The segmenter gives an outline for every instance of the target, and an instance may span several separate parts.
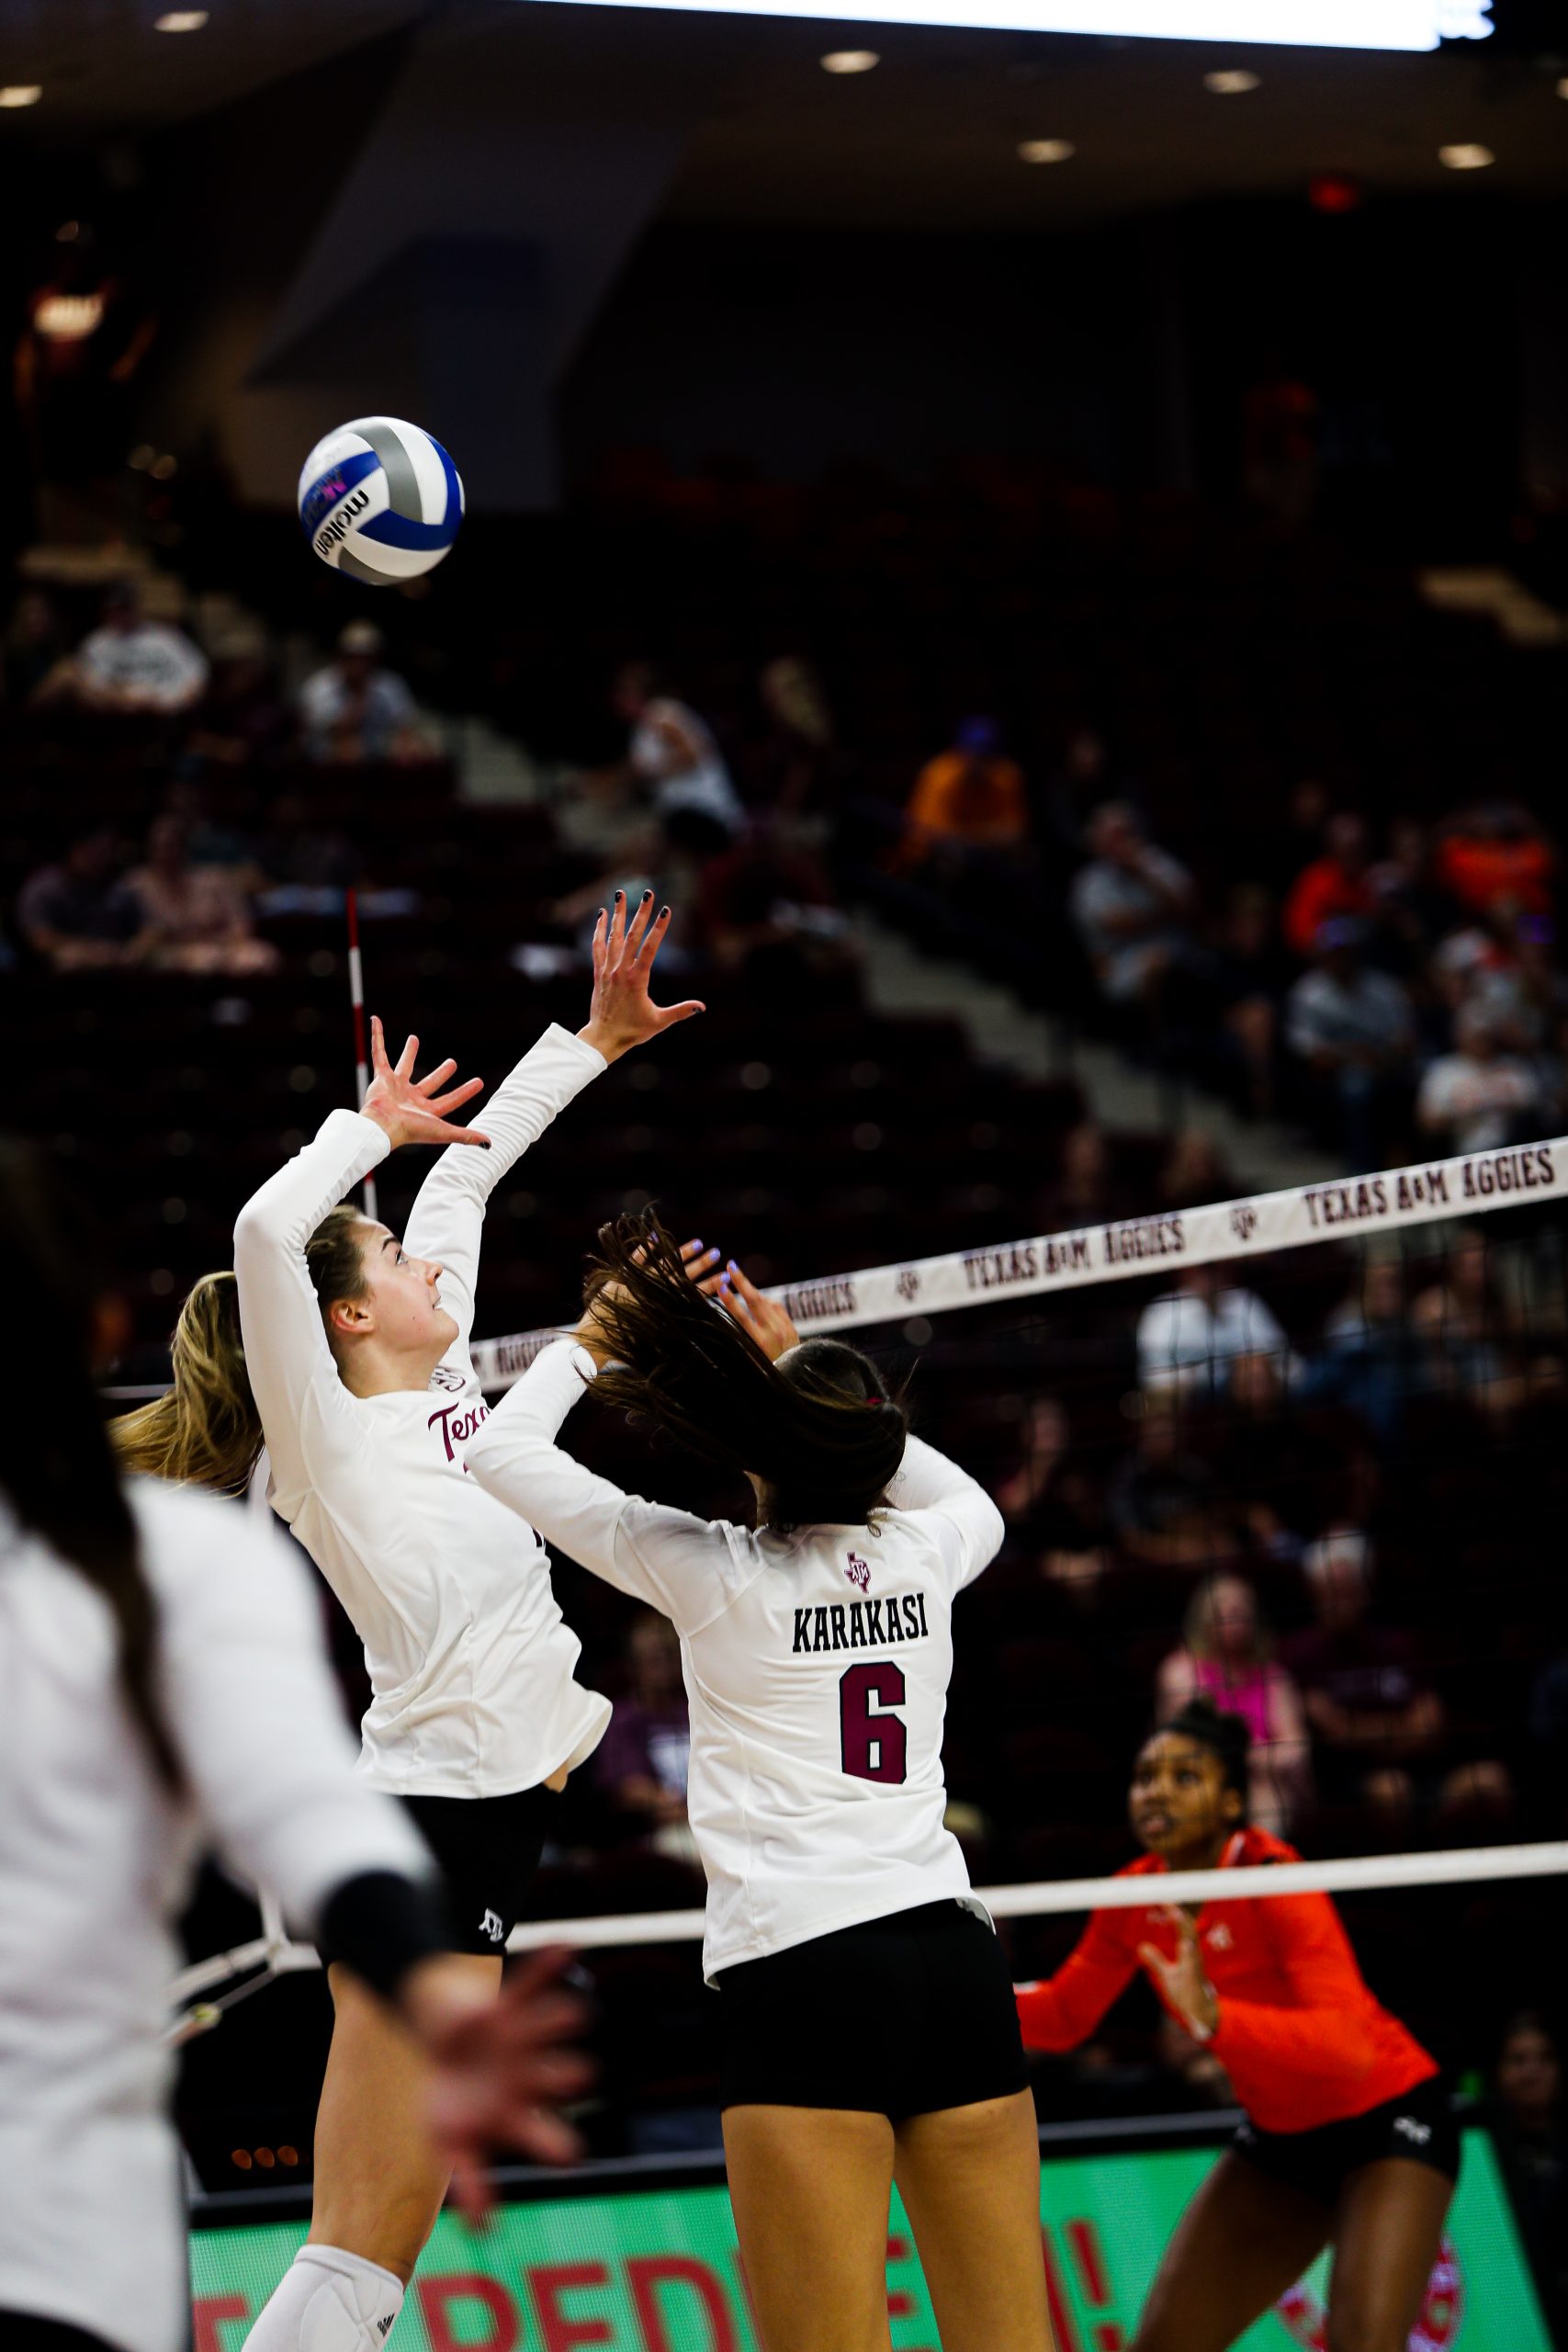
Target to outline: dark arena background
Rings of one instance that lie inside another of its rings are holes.
[[[488,1342],[572,1322],[596,1227],[648,1203],[789,1296],[802,1328],[852,1329],[1007,1520],[1001,1556],[957,1605],[944,1754],[953,1828],[1021,1983],[1062,1964],[1099,1881],[1133,1858],[1125,1788],[1139,1742],[1195,1693],[1249,1721],[1252,1817],[1325,1866],[1370,1984],[1451,2074],[1466,2151],[1418,2352],[1528,2352],[1568,2341],[1568,2116],[1562,2078],[1568,1811],[1568,15],[1541,0],[1396,0],[1232,11],[1256,37],[1216,40],[1208,6],[952,9],[956,25],[479,0],[0,0],[0,292],[12,365],[0,411],[0,987],[10,1127],[40,1139],[101,1223],[130,1319],[105,1409],[156,1396],[188,1286],[230,1263],[242,1204],[356,1087],[350,917],[370,1012],[496,1084],[547,1023],[586,1020],[593,914],[617,887],[674,907],[659,986],[708,1011],[618,1065],[566,1112],[491,1200],[475,1333]],[[396,2329],[402,2352],[760,2352],[723,2181],[716,2030],[697,1958],[704,1882],[685,1814],[687,1709],[670,1628],[558,1555],[555,1590],[616,1722],[563,1795],[519,1943],[562,1921],[593,2008],[577,2168],[504,2166],[486,2233],[443,2215]],[[186,2151],[197,2352],[235,2352],[303,2234],[330,2006],[315,1957],[253,1893],[208,1865],[186,1922],[176,2119]],[[1076,2052],[1035,2060],[1044,2255],[1058,2352],[1120,2352],[1178,2218],[1236,2121],[1226,2072],[1136,1984]],[[347,418],[410,419],[452,453],[467,511],[446,560],[388,587],[320,561],[295,513],[306,456]],[[572,1422],[573,1446],[617,1482],[712,1516],[743,1517],[748,1497],[599,1408]],[[897,2352],[939,2345],[909,2225],[897,2199],[888,2218],[888,2331]],[[1326,2345],[1323,2264],[1242,2340],[1256,2352]],[[319,1577],[321,1617],[352,1720],[369,1698],[358,1640]],[[403,1152],[379,1170],[379,1215],[399,1231],[429,1156]],[[528,1351],[479,1351],[499,1390]]]

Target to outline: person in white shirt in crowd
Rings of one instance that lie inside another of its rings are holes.
[[[47,680],[36,697],[40,703],[71,698],[86,709],[109,714],[175,716],[188,710],[200,699],[209,680],[209,662],[197,647],[178,628],[145,617],[139,586],[130,581],[117,583],[105,595],[103,624],[85,639],[76,652]]]
[[[306,679],[299,694],[299,709],[307,757],[321,765],[416,762],[432,758],[432,746],[421,728],[414,698],[403,678],[381,664],[384,642],[380,629],[362,618],[349,623],[339,635],[335,658]]]
[[[1436,1139],[1446,1152],[1455,1154],[1488,1150],[1524,1137],[1546,1112],[1545,1094],[1538,1069],[1522,1057],[1501,1051],[1495,1016],[1481,1002],[1461,1006],[1454,1021],[1454,1050],[1435,1059],[1426,1070],[1416,1099],[1416,1117],[1423,1133]]]
[[[1334,1103],[1349,1169],[1358,1173],[1379,1165],[1381,1113],[1412,1073],[1416,1031],[1410,998],[1398,981],[1363,961],[1364,930],[1354,919],[1339,917],[1323,922],[1317,933],[1318,963],[1293,984],[1286,1002],[1286,1043]]]
[[[662,820],[688,810],[707,817],[732,837],[742,829],[745,813],[718,746],[705,721],[689,706],[660,691],[656,671],[645,662],[627,664],[617,676],[612,695],[614,708],[631,729],[626,763],[631,777],[647,788],[657,814]]]
[[[1134,808],[1126,802],[1111,801],[1095,810],[1089,828],[1090,860],[1075,877],[1070,895],[1071,910],[1102,992],[1112,1003],[1153,1002],[1171,968],[1189,961],[1196,953],[1190,927],[1196,899],[1191,877],[1179,862],[1146,841]]]
[[[1136,1339],[1139,1380],[1144,1391],[1165,1397],[1202,1396],[1224,1389],[1231,1364],[1238,1358],[1262,1355],[1274,1359],[1282,1385],[1287,1385],[1296,1370],[1286,1335],[1264,1300],[1237,1284],[1223,1265],[1194,1265],[1183,1271],[1175,1292],[1153,1300],[1139,1318]]]
[[[576,1037],[552,1025],[490,1101],[483,1132],[451,1123],[480,1081],[453,1085],[450,1059],[416,1082],[414,1037],[393,1068],[373,1022],[374,1079],[360,1114],[339,1109],[240,1214],[233,1277],[208,1277],[181,1317],[173,1391],[130,1420],[125,1442],[136,1464],[231,1487],[247,1480],[265,1441],[272,1503],[321,1569],[363,1640],[373,1696],[362,1725],[362,1768],[371,1783],[402,1796],[441,1867],[460,1966],[491,1992],[545,1839],[553,1792],[594,1751],[611,1714],[608,1702],[573,1679],[581,1646],[560,1617],[542,1543],[465,1474],[465,1452],[487,1410],[468,1352],[484,1211],[491,1190],[564,1106],[614,1058],[704,1009],[696,1002],[655,1008],[649,985],[670,916],[645,901],[628,925],[624,899],[596,927],[591,1018]],[[447,2165],[422,2131],[422,2075],[405,2044],[339,1962],[326,1939],[335,2026],[317,2120],[311,2243],[378,2267],[383,2301],[333,2352],[378,2352],[442,2201]],[[344,1198],[393,1148],[411,1142],[448,1144],[416,1198],[403,1242]],[[290,2272],[246,2339],[254,2352],[312,2352]]]
[[[547,1347],[468,1445],[470,1474],[581,1566],[670,1616],[679,1635],[690,1711],[689,1821],[709,1882],[703,1971],[718,1986],[725,2146],[740,2252],[765,2352],[836,2352],[886,2343],[885,2251],[889,2193],[895,2176],[912,2224],[943,2344],[994,2352],[1048,2352],[1050,2335],[1039,2248],[1039,2147],[1005,1959],[945,1820],[942,1737],[953,1656],[951,1605],[1001,1544],[1001,1514],[974,1479],[915,1438],[871,1361],[838,1339],[807,1340],[730,1264],[719,1298],[704,1297],[681,1253],[647,1216],[605,1227],[576,1336]],[[624,1493],[559,1449],[558,1427],[589,1390],[753,1486],[757,1527],[709,1521]]]
[[[61,1192],[59,1171],[35,1147],[0,1141],[0,1216],[12,1305],[27,1323],[29,1369],[0,1424],[0,2335],[7,2352],[186,2352],[191,2317],[178,2145],[167,2112],[174,2064],[165,2032],[181,1914],[198,1849],[214,1846],[231,1869],[277,1892],[294,1925],[333,1940],[365,2000],[425,2054],[432,2139],[470,2178],[489,2145],[516,2143],[545,2161],[569,2157],[575,2143],[559,2118],[540,2108],[582,2086],[582,2062],[558,2046],[574,2007],[547,1988],[553,1968],[535,1969],[495,2003],[450,1959],[429,1855],[403,1812],[357,1776],[306,1571],[281,1537],[233,1503],[118,1473],[92,1372],[124,1343],[125,1303],[101,1284],[90,1230]],[[321,2248],[303,2267],[316,2345],[355,2343],[354,2316],[377,2281]]]

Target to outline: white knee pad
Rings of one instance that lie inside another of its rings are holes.
[[[246,2337],[247,2352],[381,2352],[403,2301],[403,2288],[394,2275],[362,2258],[333,2247],[306,2245],[299,2255]]]

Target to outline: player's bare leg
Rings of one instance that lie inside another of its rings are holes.
[[[1300,2278],[1327,2241],[1334,2223],[1331,2210],[1286,2183],[1272,2180],[1235,2154],[1226,2153],[1205,2180],[1180,2220],[1152,2286],[1130,2352],[1224,2352]]]
[[[1418,2317],[1427,2284],[1438,2255],[1453,2185],[1435,2168],[1401,2158],[1384,2158],[1362,2167],[1344,2183],[1335,2235],[1336,2249],[1328,2301],[1327,2343],[1331,2352],[1403,2352]]]
[[[314,2194],[310,2242],[343,2249],[378,2265],[407,2281],[439,2213],[449,2169],[428,2143],[424,2123],[425,2071],[423,2062],[399,2020],[351,1972],[335,1963],[328,1973],[334,2006],[334,2027],[316,2123]],[[459,1956],[479,1982],[500,1988],[501,1959],[471,1954]]]
[[[1034,2102],[1027,2091],[1013,2096],[933,2112],[901,2124],[896,2133],[896,2178],[909,2218],[944,2352],[1050,2352],[1052,2342],[1040,2233],[1040,2163]]]
[[[762,2352],[890,2352],[886,2303],[886,2251],[895,2139],[887,2119],[863,2111],[749,2105],[727,2109],[723,2122],[731,2204]]]

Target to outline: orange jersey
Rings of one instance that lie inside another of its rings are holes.
[[[1359,2115],[1438,2073],[1437,2063],[1367,1987],[1333,1902],[1313,1894],[1205,1903],[1195,1922],[1206,1973],[1217,1996],[1218,2023],[1209,2046],[1225,2067],[1242,2106],[1258,2127],[1269,2132],[1302,2132]],[[1018,2003],[1023,2041],[1028,2048],[1060,2052],[1083,2041],[1138,1971],[1140,1943],[1174,1959],[1179,1937],[1156,1904],[1151,1907],[1094,1913],[1079,1944],[1053,1978],[1019,1991]],[[1249,1826],[1232,1836],[1221,1868],[1299,1860],[1292,1846]],[[1159,1877],[1168,1871],[1163,1859],[1145,1855],[1118,1875]]]

